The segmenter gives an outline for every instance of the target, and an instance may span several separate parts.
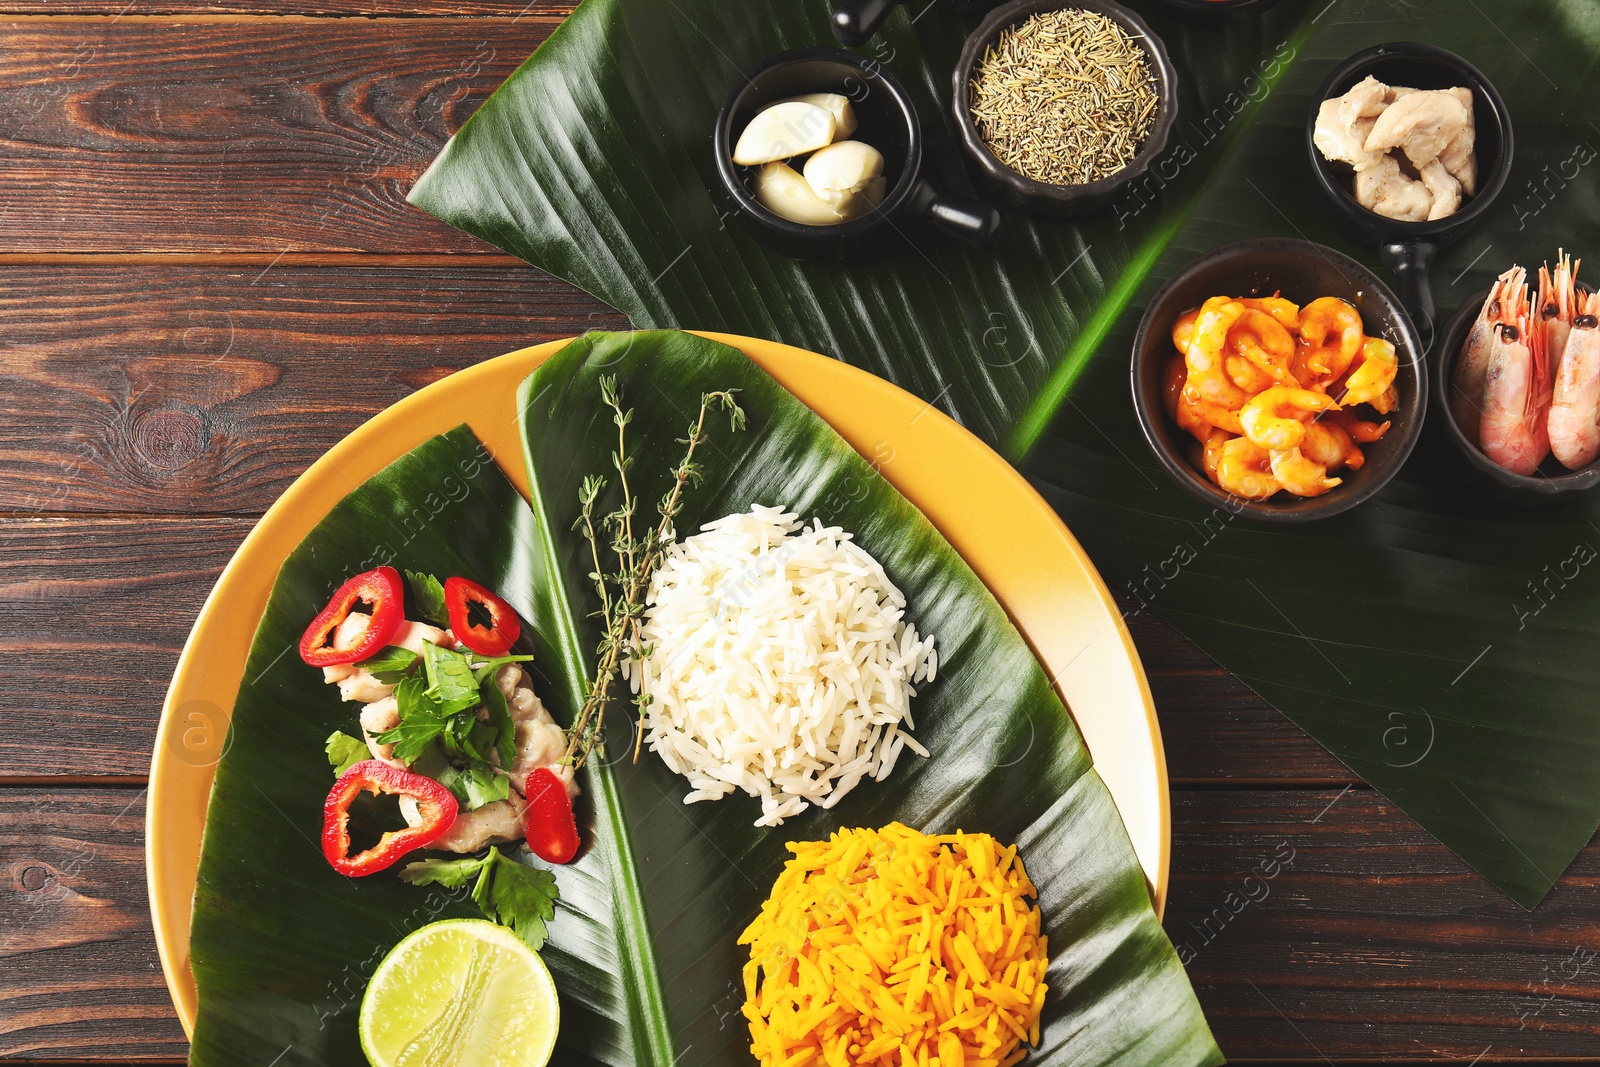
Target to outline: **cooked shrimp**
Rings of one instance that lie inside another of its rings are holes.
[[[1450,401],[1452,414],[1465,435],[1474,442],[1479,438],[1483,385],[1494,329],[1494,322],[1500,314],[1502,302],[1507,292],[1524,287],[1525,271],[1520,267],[1513,267],[1497,279],[1472,326],[1454,369]]]
[[[1355,469],[1364,464],[1364,456],[1347,431],[1337,424],[1325,419],[1319,419],[1308,424],[1300,449],[1307,458],[1331,472],[1345,466]]]
[[[1188,386],[1205,399],[1237,410],[1249,396],[1227,377],[1224,359],[1229,329],[1245,310],[1243,305],[1228,298],[1212,298],[1203,304],[1196,319],[1194,335],[1185,352],[1189,371]]]
[[[1395,347],[1383,338],[1368,338],[1362,347],[1361,358],[1347,378],[1344,391],[1338,400],[1342,406],[1352,406],[1368,402],[1383,414],[1392,409],[1392,404],[1387,396],[1399,371]]]
[[[1252,298],[1242,298],[1238,301],[1247,308],[1265,312],[1287,330],[1298,331],[1301,311],[1300,306],[1276,293],[1272,297]]]
[[[1215,482],[1217,481],[1217,471],[1221,458],[1223,446],[1236,436],[1220,429],[1214,429],[1205,440],[1202,455],[1202,465],[1207,475]]]
[[[1547,363],[1552,380],[1559,380],[1561,363],[1576,312],[1576,273],[1581,261],[1575,263],[1560,249],[1557,267],[1553,275],[1547,265],[1541,265],[1536,309],[1538,321],[1531,324],[1542,331]]]
[[[1225,357],[1225,366],[1229,379],[1248,393],[1254,394],[1272,386],[1277,380],[1251,361],[1242,355],[1230,354]]]
[[[1280,384],[1294,386],[1299,384],[1291,370],[1296,351],[1295,339],[1284,326],[1268,313],[1258,309],[1246,307],[1228,331],[1228,350],[1244,357],[1264,374]]]
[[[1333,411],[1320,421],[1333,423],[1349,435],[1355,443],[1370,443],[1381,439],[1390,427],[1391,422],[1373,423],[1364,421],[1348,410]]]
[[[1250,499],[1261,500],[1268,499],[1282,488],[1272,473],[1269,454],[1244,437],[1237,437],[1228,440],[1221,445],[1214,478],[1219,487],[1232,494]]]
[[[1525,286],[1504,295],[1496,320],[1484,382],[1484,398],[1479,438],[1484,454],[1504,469],[1522,475],[1532,475],[1549,452],[1547,417],[1551,402],[1552,388],[1545,363],[1541,336],[1529,330],[1529,299]]]
[[[1578,294],[1578,314],[1574,316],[1570,333],[1565,340],[1565,352],[1554,388],[1554,397],[1548,419],[1548,434],[1550,446],[1557,459],[1569,469],[1578,470],[1591,464],[1600,453],[1600,293]]]
[[[1175,322],[1172,329],[1172,338],[1174,345],[1180,354],[1186,354],[1188,346],[1194,337],[1196,321],[1200,311],[1199,307],[1183,313]]]
[[[1234,434],[1244,434],[1239,412],[1199,397],[1192,389],[1187,387],[1181,392],[1176,419],[1181,427],[1189,431],[1200,441],[1205,441],[1213,428],[1219,428]]]
[[[1286,449],[1295,447],[1303,440],[1306,430],[1305,423],[1310,417],[1338,406],[1327,395],[1309,390],[1280,386],[1275,386],[1262,392],[1245,404],[1240,412],[1240,420],[1245,436],[1261,449]]]
[[[1317,378],[1330,380],[1343,374],[1355,358],[1365,338],[1364,329],[1359,312],[1346,301],[1335,297],[1324,297],[1313,301],[1304,308],[1300,317],[1300,337],[1302,348],[1298,358],[1298,369],[1302,368],[1301,381]]]
[[[1272,473],[1283,489],[1302,497],[1315,497],[1343,483],[1341,479],[1327,477],[1326,468],[1305,456],[1300,448],[1293,447],[1286,449],[1274,449],[1268,454]]]

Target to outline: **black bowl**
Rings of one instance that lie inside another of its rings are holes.
[[[1192,261],[1164,284],[1145,308],[1134,343],[1131,372],[1134,405],[1147,442],[1157,458],[1185,490],[1203,502],[1255,520],[1290,523],[1322,519],[1352,509],[1376,494],[1398,471],[1412,451],[1423,425],[1428,385],[1416,331],[1397,297],[1367,268],[1339,252],[1305,240],[1262,237],[1221,246]],[[1208,479],[1192,457],[1198,444],[1168,416],[1163,405],[1164,369],[1175,350],[1169,335],[1175,319],[1213,295],[1266,296],[1276,292],[1302,305],[1323,295],[1344,298],[1360,311],[1367,334],[1385,338],[1395,345],[1400,368],[1396,381],[1401,406],[1385,417],[1393,424],[1383,439],[1363,447],[1367,462],[1358,470],[1337,472],[1344,484],[1318,497],[1299,498],[1281,494],[1267,501],[1249,501],[1225,492]]]
[[[1486,287],[1465,301],[1441,331],[1439,344],[1430,361],[1433,388],[1436,399],[1434,418],[1465,462],[1468,482],[1498,500],[1522,504],[1542,504],[1600,485],[1600,459],[1580,471],[1570,471],[1549,455],[1534,475],[1524,476],[1507,471],[1490,460],[1464,432],[1453,411],[1451,380],[1462,349],[1473,324],[1491,290]]]
[[[1163,0],[1168,6],[1184,12],[1208,15],[1226,15],[1249,11],[1256,13],[1278,2],[1278,0]]]
[[[740,78],[730,91],[717,116],[713,145],[723,198],[734,215],[754,236],[787,255],[806,258],[841,258],[871,250],[896,237],[897,220],[917,220],[976,247],[995,239],[1002,220],[993,206],[939,194],[922,178],[923,138],[915,106],[904,88],[874,60],[837,48],[800,48],[774,56]],[[733,164],[732,154],[736,136],[763,107],[785,98],[813,92],[834,92],[850,97],[860,127],[852,137],[870,144],[883,154],[888,188],[882,202],[866,215],[836,225],[818,226],[796,223],[770,212],[757,201],[751,187],[754,169]]]
[[[838,0],[833,11],[831,24],[834,35],[843,44],[849,47],[857,47],[864,44],[874,36],[895,7],[910,0]],[[927,0],[953,10],[972,11],[994,6],[997,0]]]
[[[1399,294],[1423,337],[1425,351],[1432,344],[1437,315],[1427,271],[1439,246],[1458,239],[1487,212],[1509,178],[1514,146],[1510,112],[1501,94],[1479,69],[1461,57],[1436,46],[1412,42],[1382,44],[1353,55],[1329,74],[1315,98],[1307,121],[1305,138],[1313,175],[1351,229],[1362,239],[1377,244],[1381,260],[1393,272]],[[1339,96],[1369,75],[1387,84],[1422,89],[1465,87],[1472,90],[1479,188],[1454,215],[1435,221],[1405,222],[1386,218],[1358,204],[1353,193],[1353,170],[1346,164],[1328,161],[1312,142],[1318,110],[1324,100]]]
[[[1013,0],[990,13],[966,41],[952,78],[952,110],[962,148],[984,184],[1007,202],[1023,210],[1056,217],[1070,217],[1096,210],[1110,203],[1127,185],[1143,176],[1164,150],[1177,116],[1177,75],[1162,41],[1139,15],[1111,0]],[[1037,13],[1075,7],[1096,12],[1118,23],[1132,36],[1142,40],[1156,85],[1158,107],[1154,123],[1141,148],[1122,170],[1094,182],[1071,186],[1047,184],[1026,177],[997,160],[983,141],[970,111],[970,85],[974,72],[992,42],[1001,32]]]

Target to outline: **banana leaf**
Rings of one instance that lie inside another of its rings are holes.
[[[1064,705],[999,604],[926,519],[829,427],[736,350],[692,335],[664,332],[580,337],[529,377],[518,398],[533,494],[530,511],[464,428],[428,442],[353,491],[284,563],[256,638],[209,812],[190,945],[200,1001],[191,1064],[362,1064],[354,1023],[366,976],[403,933],[433,919],[473,913],[461,895],[402,885],[389,874],[348,881],[328,868],[315,842],[330,775],[320,743],[354,716],[315,672],[283,654],[338,580],[375,562],[476,576],[503,591],[534,630],[536,688],[559,721],[569,721],[581,701],[597,635],[586,543],[572,530],[582,476],[608,470],[616,430],[599,401],[598,376],[615,373],[630,407],[634,489],[647,508],[665,490],[702,390],[734,388],[749,420],[743,433],[717,426],[678,526],[681,531],[755,503],[779,503],[851,530],[908,596],[911,614],[938,637],[941,672],[915,699],[916,734],[933,756],[905,758],[885,783],[865,783],[830,811],[812,810],[772,830],[754,827],[760,804],[745,796],[685,807],[686,784],[650,752],[633,764],[629,714],[613,710],[604,748],[581,772],[580,829],[587,846],[574,864],[555,869],[561,896],[543,956],[555,976],[563,1013],[556,1063],[642,1065],[750,1063],[737,935],[754,916],[787,857],[786,841],[824,837],[836,827],[901,821],[930,831],[977,829],[1017,843],[1039,894],[1052,954],[1041,1047],[1027,1062],[1062,1064],[1212,1064],[1222,1062],[1176,954],[1155,916],[1132,845]]]
[[[1008,212],[1001,242],[981,253],[913,232],[910,247],[848,264],[798,263],[770,253],[721,217],[713,203],[709,129],[721,97],[742,71],[778,49],[829,42],[826,0],[754,5],[708,0],[588,0],[456,135],[411,193],[413,203],[608,300],[640,326],[691,325],[767,336],[863,365],[937,404],[1010,456],[1042,488],[1131,607],[1163,617],[1264,696],[1525,908],[1539,901],[1600,823],[1600,779],[1590,773],[1599,745],[1590,695],[1600,681],[1600,581],[1572,561],[1600,546],[1600,513],[1583,500],[1531,512],[1500,507],[1462,484],[1433,428],[1401,478],[1374,502],[1333,522],[1289,531],[1226,522],[1220,534],[1155,465],[1138,434],[1126,385],[1126,359],[1142,302],[1169,272],[1205,249],[1251,234],[1298,235],[1336,245],[1376,267],[1374,252],[1338,230],[1310,181],[1302,124],[1325,73],[1351,53],[1382,41],[1423,40],[1454,50],[1485,70],[1511,104],[1518,159],[1500,201],[1468,237],[1440,253],[1433,277],[1444,314],[1514,260],[1534,266],[1561,246],[1600,256],[1600,199],[1591,166],[1600,153],[1600,35],[1588,0],[1515,0],[1463,6],[1446,0],[1288,0],[1248,19],[1190,19],[1152,0],[1131,0],[1164,39],[1180,73],[1180,119],[1166,157],[1105,212],[1069,224]],[[882,61],[917,97],[924,126],[949,141],[948,77],[973,17],[935,3],[903,6],[864,52]],[[936,143],[939,182],[960,193],[966,177]],[[1173,571],[1169,560],[1187,549],[1200,558]]]

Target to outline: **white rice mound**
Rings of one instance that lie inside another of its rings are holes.
[[[649,654],[624,668],[634,691],[652,697],[645,714],[645,739],[672,770],[688,778],[693,788],[683,802],[714,800],[740,789],[762,801],[761,827],[778,825],[814,804],[830,809],[866,776],[881,781],[891,772],[904,748],[926,757],[928,753],[911,735],[910,702],[917,684],[933,680],[938,663],[934,640],[904,620],[905,596],[891,583],[879,563],[839,527],[807,526],[785,508],[755,505],[748,514],[730,514],[666,549],[648,590],[640,643]]]

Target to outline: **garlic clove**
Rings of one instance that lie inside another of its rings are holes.
[[[808,103],[828,111],[834,116],[835,122],[834,139],[842,139],[850,137],[858,128],[858,121],[849,98],[841,94],[831,93],[812,93],[794,97],[789,100]]]
[[[783,218],[800,224],[820,226],[836,225],[844,220],[837,211],[817,195],[802,175],[784,163],[775,161],[764,164],[756,174],[754,190],[757,201],[764,207]]]
[[[833,143],[815,152],[804,164],[804,177],[818,196],[842,215],[852,213],[858,214],[873,205],[856,205],[864,188],[871,182],[883,176],[884,158],[877,149],[862,142],[846,140]]]
[[[835,136],[835,119],[830,111],[802,101],[790,101],[771,106],[758,113],[740,135],[732,156],[734,163],[741,165],[760,165],[812,152],[830,144]]]

